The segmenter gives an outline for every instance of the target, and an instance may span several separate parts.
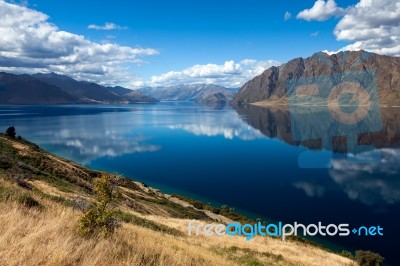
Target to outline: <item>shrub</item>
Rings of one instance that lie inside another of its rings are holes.
[[[3,154],[0,154],[0,168],[3,169],[7,169],[11,168],[12,164],[13,166],[13,162],[12,158],[9,157],[11,156],[7,156]]]
[[[14,126],[10,126],[12,127],[7,128],[6,133],[6,135],[12,138],[15,138],[16,134],[16,131]]]
[[[96,235],[105,236],[109,236],[113,234],[118,225],[117,219],[115,219],[115,213],[112,211],[104,209],[98,206],[96,206],[85,213],[83,217],[81,218],[79,223],[81,235],[88,237]]]
[[[384,258],[380,255],[380,254],[369,251],[357,250],[355,253],[355,257],[360,266],[379,266],[383,265]]]
[[[19,203],[25,206],[26,207],[30,208],[39,207],[41,206],[39,202],[34,199],[34,198],[27,194],[22,194],[17,197],[18,204]]]
[[[118,226],[118,220],[116,217],[116,213],[111,205],[114,199],[119,196],[115,191],[117,186],[121,184],[121,178],[116,176],[102,175],[102,177],[94,179],[94,190],[96,194],[96,201],[95,205],[88,210],[81,218],[79,222],[79,227],[81,235],[86,237],[97,236],[104,236],[106,237],[112,235]]]
[[[203,203],[199,201],[194,201],[193,203],[193,207],[197,208],[198,209],[203,209]]]
[[[218,208],[213,208],[212,211],[214,214],[220,214],[220,209]]]
[[[140,187],[135,183],[131,180],[125,179],[121,182],[123,182],[122,185],[124,187],[134,190],[140,190]]]
[[[220,209],[221,213],[227,213],[231,212],[232,209],[228,206],[226,205],[222,205]]]
[[[345,257],[349,258],[353,260],[354,258],[353,254],[350,252],[346,250],[341,250],[343,251],[339,254],[342,255],[344,257]]]

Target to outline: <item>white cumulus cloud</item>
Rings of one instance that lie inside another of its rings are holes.
[[[104,84],[120,84],[124,82],[130,82],[136,78],[125,65],[129,63],[134,64],[140,61],[138,57],[158,54],[157,49],[123,46],[113,43],[106,43],[102,44],[90,41],[83,36],[60,30],[48,21],[49,17],[44,13],[22,6],[0,1],[0,71],[4,71],[17,73],[56,72],[62,74],[66,74],[78,79],[83,79]]]
[[[362,49],[387,55],[400,56],[400,1],[384,0],[361,0],[358,4],[347,9],[346,13],[336,26],[334,32],[338,40],[344,40],[354,42],[343,49],[345,50],[358,50]]]
[[[321,0],[317,0],[312,8],[303,10],[297,15],[297,19],[303,19],[309,21],[315,20],[320,21],[324,21],[329,19],[334,16],[342,15],[344,12],[343,8],[338,7],[335,1],[333,0],[326,0],[328,1]]]
[[[338,41],[348,41],[352,43],[338,50],[339,51],[350,50],[366,50],[372,52],[393,56],[400,56],[400,1],[386,0],[361,0],[355,5],[345,8],[341,8],[337,6],[334,0],[317,0],[312,8],[301,11],[297,16],[298,19],[304,19],[308,21],[314,20],[323,21],[328,19],[333,16],[342,16],[334,30],[334,33]],[[336,53],[337,51],[333,52],[325,51],[329,53]]]
[[[260,74],[266,69],[272,66],[275,66],[281,64],[278,62],[273,60],[259,61],[250,59],[246,59],[239,62],[236,62],[232,60],[227,61],[223,64],[220,65],[216,64],[195,65],[180,71],[172,71],[156,76],[152,76],[149,85],[154,86],[168,86],[176,84],[191,84],[200,83],[215,84],[227,87],[239,87],[252,78]]]
[[[88,27],[88,29],[101,30],[120,30],[127,29],[127,27],[118,25],[114,23],[108,22],[107,22],[103,25],[90,24]]]

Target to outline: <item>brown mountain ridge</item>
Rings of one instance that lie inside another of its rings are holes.
[[[377,93],[381,106],[400,106],[400,58],[381,55],[359,50],[361,51],[348,51],[330,55],[323,52],[316,53],[310,57],[306,58],[296,58],[278,67],[272,67],[264,71],[261,75],[257,76],[243,85],[231,102],[234,105],[256,104],[261,106],[276,105],[287,105],[290,97],[290,89],[288,84],[294,80],[300,81],[305,80],[311,81],[314,79],[320,85],[325,85],[328,83],[333,86],[345,81],[349,78],[361,83],[366,79],[376,83]],[[314,105],[315,101],[310,98],[306,104]]]

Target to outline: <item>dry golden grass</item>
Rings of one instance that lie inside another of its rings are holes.
[[[247,242],[244,237],[233,237],[229,236],[209,237],[200,235],[189,237],[189,242],[198,245],[212,247],[236,247],[240,249],[249,249],[257,253],[270,253],[277,256],[282,254],[284,261],[280,262],[274,261],[265,261],[266,265],[347,265],[356,265],[353,261],[341,256],[324,250],[314,246],[298,242],[288,241],[284,242],[276,238],[258,236]],[[175,228],[187,234],[189,220],[169,218],[154,216],[146,216],[147,219],[156,221],[170,227]],[[264,258],[258,258],[262,261]]]
[[[71,192],[67,192],[61,191],[55,187],[50,185],[47,183],[43,181],[39,180],[34,180],[29,182],[27,182],[37,189],[48,195],[52,196],[59,197],[66,199],[74,199],[78,198],[85,199],[89,201],[93,200],[88,196],[83,194],[84,193]]]
[[[60,206],[54,203],[48,202],[45,210],[27,209],[15,203],[10,204],[0,203],[0,265],[133,265],[192,265],[196,264],[211,265],[230,265],[229,261],[204,248],[189,244],[186,240],[155,232],[148,229],[126,224],[119,228],[114,236],[109,239],[86,239],[79,236],[76,229],[78,218],[78,213],[69,208]]]
[[[177,237],[164,234],[130,224],[124,224],[111,239],[84,239],[77,232],[77,224],[80,213],[72,209],[47,200],[41,200],[42,204],[47,206],[43,209],[28,209],[15,203],[0,203],[0,265],[144,265],[246,265],[243,250],[248,249],[255,253],[250,257],[263,265],[352,265],[351,261],[342,257],[317,248],[296,243],[284,242],[274,239],[257,237],[250,242],[241,237]],[[186,232],[188,220],[152,216],[147,218],[181,230]],[[274,257],[262,255],[262,252],[283,256],[283,260],[278,260]],[[230,247],[234,247],[238,250],[234,254],[225,251]]]

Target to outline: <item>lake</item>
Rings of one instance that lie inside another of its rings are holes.
[[[298,110],[272,109],[253,107],[207,107],[188,102],[163,102],[156,104],[114,105],[19,106],[0,106],[0,127],[4,132],[8,126],[14,125],[19,135],[36,143],[48,151],[93,168],[119,173],[157,188],[167,193],[179,193],[217,206],[226,204],[247,215],[287,223],[300,222],[305,224],[316,223],[348,223],[352,227],[381,225],[384,229],[384,236],[370,236],[326,237],[319,240],[338,250],[343,248],[350,250],[360,249],[377,251],[394,264],[398,255],[396,245],[400,232],[400,110],[393,108],[382,109],[378,115],[368,116],[354,126],[344,126],[329,122],[325,110],[311,110],[303,107]]]

